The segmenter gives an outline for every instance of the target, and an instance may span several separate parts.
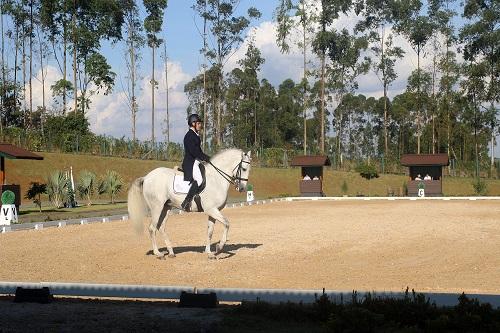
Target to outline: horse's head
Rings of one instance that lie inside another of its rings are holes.
[[[240,192],[245,191],[247,184],[251,166],[251,150],[246,153],[242,152],[241,155],[241,160],[235,169],[233,176],[235,182],[236,189]]]

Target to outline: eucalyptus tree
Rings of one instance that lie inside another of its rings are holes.
[[[40,16],[41,24],[44,30],[48,31],[48,39],[52,46],[53,54],[63,78],[56,81],[51,87],[53,96],[62,98],[62,114],[65,115],[67,108],[67,100],[68,94],[72,92],[75,88],[71,82],[67,78],[67,56],[68,44],[70,41],[70,33],[72,16],[72,12],[71,8],[73,7],[72,0],[41,0]],[[59,58],[59,52],[62,52],[62,59]]]
[[[422,4],[420,0],[399,1],[397,9],[398,21],[395,26],[397,31],[406,37],[414,50],[417,54],[417,70],[416,74],[417,80],[417,116],[416,120],[417,124],[417,153],[420,154],[421,142],[421,136],[423,124],[419,121],[421,121],[420,79],[421,75],[420,58],[424,48],[432,36],[435,31],[435,24],[427,15],[420,15],[421,13]]]
[[[146,33],[148,46],[151,47],[152,55],[151,90],[151,95],[152,113],[151,118],[152,122],[151,139],[151,143],[154,147],[155,140],[154,131],[154,126],[155,116],[154,118],[155,108],[154,91],[157,85],[154,74],[155,68],[155,50],[162,43],[162,39],[158,38],[157,34],[161,31],[163,20],[164,11],[167,6],[167,0],[143,0],[143,3],[148,15],[144,20],[144,26]]]
[[[403,57],[404,53],[401,47],[394,45],[394,37],[391,27],[398,19],[395,1],[363,0],[363,17],[361,21],[357,23],[355,31],[366,32],[370,45],[370,49],[373,55],[372,60],[372,66],[383,86],[384,109],[383,116],[384,142],[384,159],[388,159],[390,151],[389,149],[388,126],[389,121],[388,108],[388,96],[387,98],[388,89],[398,76],[394,68],[396,62]]]
[[[301,132],[303,132],[303,124],[300,120],[300,115],[303,109],[301,104],[303,96],[301,89],[301,85],[296,85],[294,81],[290,79],[286,79],[278,86],[276,115],[278,137],[279,141],[275,142],[281,147],[292,148],[296,149],[303,145],[303,138],[301,138]]]
[[[93,0],[89,1],[75,2],[76,7],[74,7],[73,38],[74,58],[77,53],[79,58],[74,59],[74,70],[80,71],[79,78],[81,94],[75,99],[80,102],[80,110],[84,115],[90,104],[90,97],[101,92],[108,94],[112,89],[114,85],[114,79],[116,75],[111,69],[105,57],[99,53],[102,40],[109,40],[114,43],[122,38],[121,32],[124,21],[123,10],[120,0]],[[91,89],[91,84],[96,89]]]
[[[358,88],[357,77],[368,72],[371,62],[367,56],[362,56],[362,52],[368,48],[368,40],[365,36],[358,37],[351,34],[345,28],[340,31],[333,29],[328,33],[326,42],[328,46],[326,51],[330,61],[330,66],[328,73],[329,84],[332,88],[337,96],[337,101],[342,101],[345,94],[351,93]],[[341,164],[343,160],[342,153],[342,134],[344,122],[343,116],[349,117],[349,114],[341,113],[337,115],[342,119],[335,119],[338,142],[336,151],[339,155],[339,160]]]
[[[143,28],[139,16],[139,9],[136,0],[126,0],[122,2],[125,22],[124,28],[126,36],[125,38],[126,46],[126,56],[125,58],[128,75],[127,79],[127,92],[128,106],[131,112],[132,132],[132,139],[136,141],[136,118],[138,111],[136,92],[137,79],[140,59],[141,59],[140,50],[145,45],[145,39],[143,35]]]
[[[316,22],[315,10],[307,0],[299,0],[295,1],[289,0],[280,0],[275,12],[275,16],[277,24],[277,38],[276,42],[282,53],[288,53],[290,50],[289,40],[294,31],[296,24],[294,17],[298,17],[301,29],[300,33],[301,38],[294,41],[297,46],[302,49],[303,61],[303,76],[302,80],[303,90],[303,146],[304,156],[307,152],[307,122],[308,96],[308,80],[309,72],[307,69],[307,50],[312,42],[311,36],[314,32],[314,22]]]
[[[223,82],[224,78],[224,66],[236,49],[240,46],[243,41],[242,33],[249,27],[250,20],[259,18],[261,14],[256,8],[252,7],[248,8],[246,15],[237,15],[236,10],[240,0],[197,0],[194,7],[201,17],[203,17],[207,24],[214,41],[214,45],[205,47],[201,50],[208,59],[215,70],[218,77],[218,83],[215,87],[217,89],[214,96],[215,113],[212,118],[214,123],[212,127],[214,133],[212,133],[215,146],[219,147],[223,144],[224,133],[223,128],[225,127],[223,123],[224,116],[223,105],[223,98],[225,91]]]
[[[462,28],[460,32],[460,38],[464,45],[464,58],[469,64],[466,74],[468,78],[473,78],[473,81],[479,85],[473,88],[476,90],[479,86],[482,91],[477,91],[474,95],[476,99],[476,104],[478,108],[487,109],[490,130],[491,146],[491,168],[494,169],[494,156],[493,152],[495,135],[498,128],[498,104],[500,101],[500,31],[500,4],[498,0],[466,0],[463,15],[467,22]],[[465,84],[470,88],[470,81]]]
[[[233,125],[232,136],[243,133],[246,138],[245,147],[252,145],[258,147],[258,107],[259,81],[257,76],[261,65],[266,61],[262,58],[260,50],[255,46],[252,39],[249,43],[244,59],[237,61],[241,68],[234,69],[231,73],[230,83],[228,86],[228,104],[232,99],[235,103],[234,108],[236,114],[228,115],[230,117],[229,121]],[[243,131],[238,129],[238,126],[245,126],[247,130]]]
[[[352,1],[348,0],[338,0],[334,1],[322,0],[319,4],[319,9],[320,15],[316,18],[319,24],[319,28],[313,40],[313,51],[319,56],[321,65],[320,66],[320,109],[319,120],[320,132],[319,149],[322,154],[324,154],[325,148],[325,133],[327,116],[325,110],[326,66],[328,43],[328,33],[329,29],[335,20],[339,18],[341,13],[346,14],[351,9]]]
[[[433,36],[433,46],[439,48],[434,52],[433,63],[433,67],[442,73],[441,77],[438,84],[439,87],[436,102],[438,111],[441,115],[445,123],[446,129],[447,154],[450,158],[452,153],[451,144],[451,137],[452,123],[451,114],[453,107],[451,104],[453,100],[453,87],[458,83],[458,69],[455,57],[455,52],[450,49],[456,41],[455,29],[452,23],[452,20],[456,13],[453,9],[453,5],[457,0],[429,0],[428,9],[429,16],[434,23],[436,28],[436,32]],[[442,46],[437,41],[439,37],[444,37],[444,42],[446,46],[443,53]]]

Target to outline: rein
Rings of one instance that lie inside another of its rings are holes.
[[[242,178],[241,175],[242,164],[245,163],[249,164],[251,163],[242,159],[233,169],[233,175],[236,168],[238,168],[238,169],[236,173],[236,176],[227,174],[226,172],[220,169],[216,166],[210,161],[208,161],[209,164],[214,167],[215,170],[227,181],[231,184],[235,186],[238,186],[240,181],[248,181],[248,178]]]

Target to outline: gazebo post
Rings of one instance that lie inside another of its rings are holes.
[[[5,183],[5,158],[2,156],[1,155],[0,162],[0,185],[4,185]]]

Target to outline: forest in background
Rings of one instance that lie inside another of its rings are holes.
[[[373,161],[385,171],[398,170],[400,155],[407,153],[448,153],[454,168],[473,175],[496,175],[493,149],[499,130],[498,114],[500,65],[499,1],[467,0],[463,2],[439,0],[420,1],[332,0],[279,0],[274,12],[277,34],[276,42],[283,54],[300,51],[303,57],[303,77],[299,83],[288,78],[276,86],[258,75],[265,60],[250,36],[245,55],[233,69],[225,66],[235,50],[242,45],[252,24],[262,14],[252,6],[243,14],[236,10],[239,0],[195,0],[192,8],[202,23],[203,44],[199,46],[205,60],[199,74],[186,84],[184,89],[189,101],[188,113],[197,112],[205,119],[205,129],[202,134],[204,148],[210,152],[231,146],[256,150],[261,157],[274,155],[273,166],[287,166],[286,160],[298,154],[328,154],[336,166],[344,169],[361,161]],[[160,142],[154,132],[155,95],[160,78],[154,76],[155,58],[166,62],[166,46],[160,35],[168,0],[87,0],[1,0],[1,38],[0,135],[2,139],[34,150],[72,152],[159,159],[177,159],[182,157],[182,146],[169,141],[170,123],[167,110],[165,142]],[[122,43],[127,49],[127,91],[131,123],[130,138],[111,138],[92,134],[86,114],[95,94],[109,94],[116,86],[116,76],[101,49],[103,42]],[[137,102],[138,72],[147,50],[151,59],[152,110],[142,110]],[[392,98],[387,91],[398,77],[397,64],[402,58],[417,55],[417,68],[408,76],[406,90]],[[383,95],[369,98],[359,93],[358,78],[371,71],[377,74]],[[151,114],[151,140],[142,142],[136,139],[136,119],[138,111]],[[45,86],[44,70],[49,62],[56,62],[63,77],[51,86]],[[43,81],[43,105],[34,105],[31,86],[34,79]],[[339,28],[335,23],[344,15],[356,16],[358,20],[353,29]],[[412,47],[412,55],[395,42],[396,36],[404,38]],[[420,66],[423,57],[431,60],[431,66]],[[138,8],[144,8],[147,16],[140,18]],[[35,77],[35,68],[42,68],[41,77]]]

